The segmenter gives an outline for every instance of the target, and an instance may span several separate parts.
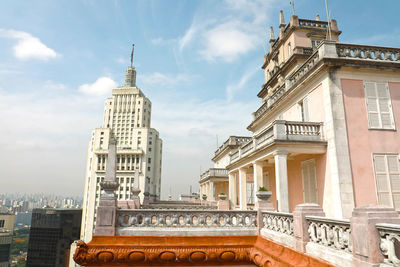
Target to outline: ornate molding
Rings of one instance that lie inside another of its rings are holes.
[[[158,266],[156,265],[177,266],[210,265],[247,265],[252,263],[261,266],[333,266],[327,263],[296,251],[284,246],[258,236],[176,236],[172,238],[163,236],[114,236],[110,237],[102,236],[96,236],[87,244],[82,241],[77,241],[77,248],[74,255],[75,262],[83,266],[130,266],[134,265],[145,266]]]

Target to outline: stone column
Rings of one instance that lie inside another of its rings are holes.
[[[278,151],[274,154],[275,164],[276,187],[276,195],[278,211],[281,212],[289,212],[289,196],[288,185],[287,162],[287,151]]]
[[[322,209],[318,204],[307,203],[305,204],[301,204],[296,206],[293,214],[293,229],[295,241],[294,242],[294,249],[303,253],[307,252],[306,251],[306,246],[309,241],[308,224],[305,217],[308,216],[316,216],[325,217],[325,214]]]
[[[256,194],[259,188],[260,187],[264,186],[263,183],[263,168],[260,162],[255,162],[254,164],[253,162],[254,178],[254,196],[255,200],[254,203],[256,204],[258,201]]]
[[[239,190],[240,208],[242,210],[247,210],[247,190],[246,175],[246,171],[244,168],[240,168],[239,171]]]
[[[379,223],[400,224],[400,218],[397,212],[392,208],[384,206],[369,205],[360,207],[354,209],[350,220],[351,224],[351,234],[353,251],[353,266],[359,267],[364,266],[379,266],[381,262],[383,262],[384,257],[380,251],[380,235],[375,225]]]
[[[233,172],[229,172],[229,197],[230,205],[231,209],[234,209],[236,205],[236,197],[237,199],[236,190],[236,177],[234,173]]]
[[[212,201],[215,200],[214,189],[214,183],[210,178],[209,182],[210,186],[210,191],[208,196],[209,196],[208,200]]]
[[[104,181],[100,183],[101,188],[102,192],[100,198],[99,205],[97,208],[97,216],[95,229],[94,234],[96,236],[115,236],[116,209],[117,211],[117,199],[115,195],[115,191],[119,185],[116,181],[116,140],[112,137],[109,142],[106,173]]]

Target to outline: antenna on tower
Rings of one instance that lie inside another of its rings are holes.
[[[325,0],[326,11],[327,15],[328,23],[328,28],[329,40],[332,40],[332,37],[330,23],[330,13],[329,15],[327,0]]]
[[[293,15],[295,15],[295,11],[294,0],[291,0],[290,3],[292,6]]]
[[[133,66],[133,62],[134,48],[134,44],[132,44],[131,60],[131,69]]]

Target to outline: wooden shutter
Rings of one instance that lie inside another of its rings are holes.
[[[313,160],[310,160],[302,162],[302,168],[303,184],[303,188],[304,202],[307,203],[318,203],[318,194],[316,180],[316,174],[315,161]]]
[[[393,205],[396,210],[400,210],[400,175],[398,159],[398,155],[387,155],[388,170],[389,174],[390,182],[390,186],[392,194],[393,201]]]
[[[378,202],[379,204],[388,206],[392,206],[392,202],[391,198],[389,181],[388,177],[386,159],[385,155],[374,155],[374,159],[375,175],[377,188]]]
[[[392,110],[389,89],[387,83],[364,82],[364,84],[368,116],[369,126],[371,128],[393,129],[395,128]]]
[[[380,119],[378,105],[377,96],[375,88],[375,83],[371,82],[365,82],[364,84],[366,100],[368,117],[369,125],[370,128],[381,128]]]
[[[393,129],[394,127],[394,122],[392,114],[391,104],[389,91],[387,83],[376,83],[376,86],[378,98],[379,108],[381,120],[382,128],[387,129]]]

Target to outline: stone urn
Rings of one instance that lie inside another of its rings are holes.
[[[206,200],[207,199],[207,195],[203,194],[202,197],[203,200]]]
[[[270,198],[272,194],[272,192],[270,191],[257,191],[256,194],[257,198],[261,201],[268,201]]]
[[[224,194],[219,194],[218,197],[220,200],[226,200],[227,196]]]

